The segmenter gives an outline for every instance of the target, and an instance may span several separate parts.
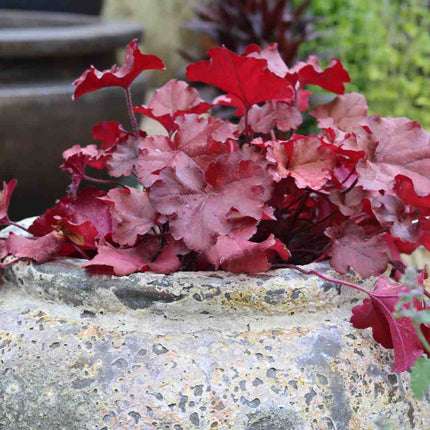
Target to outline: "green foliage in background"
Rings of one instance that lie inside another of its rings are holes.
[[[352,82],[347,91],[360,91],[367,97],[371,112],[387,116],[404,116],[421,121],[426,128],[430,129],[430,0],[312,0],[313,13],[322,19],[316,26],[322,37],[306,43],[302,50],[302,54],[315,53],[319,56],[336,57],[342,61],[350,73]]]

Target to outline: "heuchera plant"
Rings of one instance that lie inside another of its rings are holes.
[[[422,356],[430,353],[430,319],[424,284],[425,272],[402,283],[405,266],[401,261],[401,253],[410,253],[420,245],[430,248],[430,135],[417,122],[404,118],[382,118],[377,115],[369,116],[365,98],[359,94],[343,94],[350,75],[335,58],[323,70],[315,56],[288,69],[274,44],[262,49],[252,44],[240,55],[220,46],[208,51],[210,59],[190,65],[187,70],[188,81],[211,84],[226,93],[208,104],[190,84],[173,79],[157,90],[148,105],[132,107],[130,90],[133,81],[145,69],[165,69],[162,61],[154,56],[142,55],[135,40],[128,46],[124,65],[103,72],[92,67],[76,81],[74,98],[110,86],[121,87],[125,92],[133,126],[130,132],[117,122],[100,122],[92,130],[96,144],[83,147],[76,145],[65,152],[61,168],[71,179],[67,195],[35,221],[28,230],[32,237],[22,237],[11,233],[8,238],[0,241],[0,258],[4,268],[22,258],[42,263],[59,256],[84,257],[83,267],[122,276],[143,270],[168,274],[180,270],[219,270],[254,273],[282,267],[293,269],[362,291],[369,297],[354,308],[351,322],[357,329],[372,328],[375,340],[387,348],[394,348],[394,371],[406,371],[418,360],[421,372],[429,364]],[[317,120],[320,131],[314,135],[300,135],[298,131],[309,104],[309,85],[315,85],[339,95],[329,103],[318,106],[309,113]],[[337,280],[301,265],[327,259],[338,274],[346,274],[352,269],[364,278],[390,274],[379,278],[373,291],[346,281]],[[0,196],[0,225],[17,225],[8,218],[8,205],[17,180],[4,184]],[[139,129],[135,113],[155,119],[166,129],[163,135],[150,136]],[[207,114],[214,104],[234,106],[238,118],[235,123],[216,118]],[[112,179],[98,179],[90,176],[90,168],[106,171]],[[136,189],[122,184],[121,178],[134,176],[140,184]],[[83,180],[108,188],[80,187]]]

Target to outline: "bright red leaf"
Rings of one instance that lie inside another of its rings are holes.
[[[102,142],[101,147],[104,149],[108,149],[114,147],[116,144],[126,140],[133,135],[133,134],[125,130],[120,123],[113,121],[103,121],[98,123],[93,127],[92,132],[94,140]]]
[[[93,66],[82,74],[82,76],[73,82],[76,87],[73,97],[74,100],[85,94],[108,87],[121,87],[127,90],[136,78],[145,70],[164,70],[165,66],[159,58],[153,55],[146,55],[142,54],[138,47],[138,40],[134,39],[127,47],[124,63],[122,66],[115,65],[109,70],[99,71]]]
[[[203,82],[214,86],[233,96],[240,101],[246,111],[254,104],[273,99],[287,99],[293,97],[293,90],[291,86],[281,78],[267,69],[267,60],[240,56],[224,47],[216,47],[207,52],[211,59],[190,65],[187,69],[187,77],[191,82],[198,81]]]

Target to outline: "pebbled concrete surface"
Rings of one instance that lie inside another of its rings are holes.
[[[0,430],[30,430],[193,429],[299,430],[314,429],[382,429],[390,423],[397,429],[424,429],[430,426],[430,397],[421,403],[413,399],[409,386],[409,376],[390,373],[392,355],[374,343],[368,331],[357,331],[349,325],[350,308],[363,297],[339,289],[314,277],[303,277],[286,269],[255,276],[235,275],[223,273],[179,273],[172,275],[139,274],[124,278],[90,275],[80,270],[78,261],[61,260],[40,266],[21,262],[6,272],[4,284],[0,288]],[[322,263],[318,270],[329,271]]]

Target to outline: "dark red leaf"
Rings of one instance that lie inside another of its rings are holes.
[[[423,348],[413,324],[410,318],[402,318],[398,319],[394,318],[393,314],[396,305],[399,301],[401,292],[405,293],[409,291],[409,287],[399,284],[390,284],[386,278],[380,278],[376,284],[375,290],[369,294],[370,298],[365,299],[362,304],[353,308],[352,312],[351,323],[358,329],[372,328],[373,336],[375,340],[386,348],[394,348],[394,361],[393,372],[402,372],[408,370],[423,353]]]
[[[101,147],[104,149],[108,149],[125,140],[132,136],[132,133],[128,132],[124,129],[120,123],[113,121],[103,121],[98,123],[93,127],[92,132],[94,140],[102,142]]]
[[[37,238],[29,238],[18,236],[13,233],[10,233],[7,242],[9,253],[19,258],[29,258],[39,263],[47,262],[59,254],[65,243],[64,238],[58,233],[54,231],[44,236]]]
[[[150,264],[150,270],[155,273],[169,274],[179,270],[182,264],[181,260],[178,257],[178,255],[186,255],[189,251],[181,241],[175,241],[171,240],[168,244],[164,246],[161,252],[158,256],[155,261]]]
[[[398,196],[404,203],[418,208],[422,211],[423,215],[430,215],[430,189],[429,194],[423,197],[419,196],[415,191],[413,185],[412,180],[402,175],[397,175],[394,190]]]
[[[61,199],[54,208],[49,209],[30,226],[30,232],[36,236],[43,236],[51,232],[57,228],[59,219],[66,219],[72,224],[79,225],[88,221],[92,224],[97,231],[99,237],[105,237],[112,233],[112,220],[109,206],[97,199],[106,195],[106,192],[94,187],[89,187],[78,192],[76,200],[72,198],[68,197]]]
[[[352,268],[363,277],[377,276],[381,274],[386,270],[389,259],[386,246],[383,235],[377,235],[366,238],[363,228],[349,221],[346,225],[342,234],[334,238],[330,252],[331,258],[330,262],[333,268],[338,272],[345,275]]]
[[[144,271],[148,269],[155,256],[159,250],[159,243],[157,239],[149,238],[139,243],[136,247],[130,248],[116,248],[108,243],[98,246],[98,253],[92,260],[84,262],[82,267],[89,268],[108,267],[117,276],[125,276],[133,273],[137,271]]]
[[[124,189],[116,189],[110,190],[106,196],[99,199],[111,205],[111,213],[113,221],[113,230],[112,237],[113,241],[120,245],[124,245],[133,246],[136,242],[139,236],[148,233],[150,229],[154,226],[156,214],[149,200],[147,192],[128,187]]]
[[[7,182],[3,181],[3,188],[0,192],[0,226],[9,224],[8,210],[12,194],[17,183],[16,178],[7,183]]]
[[[153,55],[146,55],[142,54],[138,47],[138,40],[134,39],[127,47],[124,63],[121,67],[116,65],[109,70],[99,71],[93,66],[82,74],[73,84],[76,88],[72,99],[76,99],[87,93],[114,86],[128,89],[136,78],[145,70],[164,70],[165,66],[159,58]]]
[[[237,273],[241,272],[248,273],[257,273],[267,271],[270,267],[270,262],[278,255],[284,260],[288,260],[291,255],[286,246],[272,235],[263,242],[257,243],[248,241],[227,236],[219,236],[216,243],[206,254],[208,259],[216,268],[222,267],[224,270]]]
[[[211,59],[190,65],[187,69],[187,76],[190,81],[200,81],[214,86],[239,99],[246,110],[257,103],[273,99],[285,99],[293,97],[293,90],[291,86],[282,79],[267,69],[267,61],[262,59],[258,59],[240,56],[224,47],[216,47],[207,52]]]

